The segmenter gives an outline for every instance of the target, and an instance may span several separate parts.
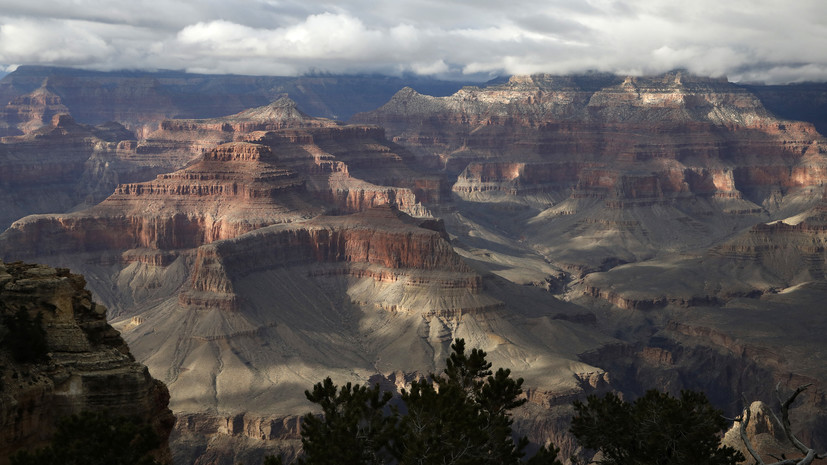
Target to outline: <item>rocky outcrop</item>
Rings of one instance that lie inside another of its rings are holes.
[[[53,117],[59,114],[68,114],[69,110],[61,101],[60,97],[50,90],[44,85],[30,93],[13,98],[7,104],[0,115],[0,137],[26,134],[50,123]]]
[[[439,223],[427,220],[422,228],[410,217],[388,205],[353,215],[333,217],[318,217],[304,222],[265,228],[230,241],[221,241],[198,249],[190,290],[180,294],[179,302],[183,305],[239,311],[241,306],[233,281],[243,280],[245,276],[274,269],[304,268],[314,264],[306,272],[311,278],[348,277],[373,280],[377,289],[366,290],[362,295],[351,291],[351,298],[363,305],[379,307],[388,310],[432,314],[449,317],[498,307],[502,304],[482,295],[482,279],[453,252]],[[398,289],[393,294],[381,291],[382,287]]]
[[[94,204],[116,191],[109,205],[133,202],[167,195],[193,199],[199,195],[228,195],[235,198],[273,196],[260,189],[282,189],[291,184],[311,193],[335,210],[352,212],[383,204],[394,204],[413,214],[428,215],[420,200],[437,198],[446,188],[431,176],[424,176],[407,167],[399,153],[384,140],[384,131],[375,127],[343,125],[330,120],[310,117],[298,110],[294,101],[284,98],[268,105],[221,118],[198,120],[168,120],[161,123],[160,128],[141,140],[123,140],[124,132],[111,125],[94,128],[78,124],[67,115],[56,116],[51,124],[24,138],[9,138],[0,148],[0,165],[5,167],[0,184],[10,186],[11,206],[7,211],[6,226],[13,219],[33,213],[56,213],[77,209],[84,204]],[[236,194],[207,190],[224,188],[206,185],[219,183],[222,176],[229,187],[232,182],[250,183],[247,191]],[[254,144],[269,153],[263,156],[227,155],[231,151],[249,152]],[[161,173],[168,173],[202,159],[185,173],[165,175],[154,182],[144,182]],[[222,168],[234,174],[203,173]],[[261,225],[253,220],[254,225],[235,233],[245,232]],[[203,182],[185,186],[195,178]]]
[[[481,88],[467,87],[448,97],[431,97],[405,88],[380,109],[353,117],[354,121],[383,125],[392,139],[414,153],[421,162],[445,173],[452,182],[454,195],[474,206],[523,205],[523,211],[514,210],[500,218],[504,234],[528,243],[556,266],[578,275],[601,269],[603,261],[621,263],[649,258],[665,250],[674,251],[713,246],[739,229],[801,211],[817,202],[827,170],[824,140],[809,123],[776,119],[753,94],[722,79],[704,78],[677,72],[659,76],[626,78],[608,75],[568,76],[516,76],[501,84]]]
[[[524,378],[529,403],[516,423],[537,442],[551,438],[569,454],[578,452],[567,431],[571,400],[616,389],[631,398],[654,386],[665,390],[702,389],[731,414],[740,391],[759,399],[780,380],[784,386],[826,379],[820,315],[825,290],[820,206],[825,172],[824,140],[808,124],[777,119],[750,93],[723,80],[672,73],[658,77],[626,78],[605,75],[517,77],[485,88],[466,88],[450,97],[430,97],[406,88],[381,109],[350,125],[309,117],[287,99],[224,118],[171,119],[115,146],[116,156],[142,166],[173,159],[185,167],[138,179],[119,178],[114,194],[93,209],[24,218],[0,237],[2,257],[27,256],[82,269],[137,357],[170,386],[173,410],[187,420],[176,427],[178,460],[254,464],[253,448],[297,444],[296,418],[310,409],[301,392],[328,375],[340,382],[371,383],[378,380],[397,390],[425,373],[439,370],[454,336],[488,352],[492,362]],[[802,433],[816,436],[825,415],[820,393],[807,401]],[[116,140],[120,131],[112,126],[104,140]]]
[[[783,426],[779,423],[778,416],[768,405],[761,401],[756,401],[749,404],[750,421],[746,429],[747,439],[755,452],[759,454],[763,460],[771,460],[775,458],[787,457],[788,459],[803,458],[804,454],[793,445],[786,436]],[[722,444],[730,446],[741,452],[747,459],[747,463],[753,459],[740,434],[740,422],[736,422],[726,433],[722,440]]]
[[[168,463],[170,457],[167,441],[175,420],[168,407],[169,395],[165,385],[151,377],[145,366],[136,362],[118,333],[105,321],[106,309],[93,301],[82,276],[45,266],[19,263],[0,264],[0,311],[3,315],[2,336],[0,340],[0,362],[3,366],[1,382],[3,387],[0,396],[0,462],[4,463],[13,451],[41,446],[49,440],[59,418],[86,410],[116,412],[120,415],[136,416],[153,425],[161,438],[163,446],[157,452],[158,458]],[[39,321],[45,331],[45,352],[42,359],[19,361],[10,348],[12,338],[5,325],[12,316],[18,316],[22,311],[30,321]]]

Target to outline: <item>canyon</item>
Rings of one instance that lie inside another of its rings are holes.
[[[159,460],[167,462],[172,458],[167,441],[176,419],[168,407],[169,393],[165,385],[151,376],[145,366],[136,362],[123,339],[106,321],[106,308],[94,301],[83,277],[62,269],[57,269],[42,265],[0,262],[0,311],[3,346],[0,350],[2,367],[0,399],[0,463],[7,464],[12,453],[22,449],[32,451],[49,443],[59,421],[67,416],[84,412],[109,412],[128,417],[135,417],[151,426],[162,440],[161,446],[153,455]],[[20,313],[43,328],[44,359],[21,359],[9,341],[9,318],[19,318]]]
[[[769,401],[777,384],[788,391],[808,382],[815,385],[794,410],[794,424],[803,440],[823,449],[827,443],[822,301],[825,293],[826,142],[813,123],[778,117],[779,88],[758,89],[677,71],[656,77],[520,75],[434,97],[407,87],[344,122],[305,113],[300,99],[256,93],[245,110],[219,99],[181,118],[164,105],[137,106],[131,116],[106,112],[120,108],[105,91],[83,105],[92,78],[51,70],[46,83],[28,68],[0,79],[0,96],[8,96],[0,148],[0,189],[8,203],[1,213],[0,259],[43,263],[80,273],[135,357],[170,388],[170,406],[178,419],[171,440],[175,463],[253,463],[269,452],[296,453],[300,416],[311,409],[302,392],[328,375],[338,382],[377,383],[394,392],[441,368],[454,337],[487,351],[491,362],[524,378],[528,404],[515,413],[515,427],[536,443],[554,442],[565,456],[581,452],[566,430],[572,399],[614,390],[632,398],[649,388],[702,390],[731,417],[741,411],[741,398]],[[205,89],[231,79],[192,76]],[[809,114],[813,99],[798,111],[789,100],[784,115]],[[133,76],[145,98],[148,82]],[[126,79],[101,73],[93,79]]]

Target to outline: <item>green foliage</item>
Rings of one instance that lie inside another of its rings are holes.
[[[511,379],[509,369],[500,369],[494,374],[483,350],[474,349],[466,355],[464,341],[458,338],[452,346],[453,351],[441,376],[431,375],[430,379],[414,382],[409,390],[403,390],[400,400],[405,404],[398,409],[389,407],[390,393],[380,397],[379,388],[355,387],[348,384],[338,390],[329,378],[315,386],[312,393],[306,392],[308,399],[322,407],[323,417],[305,415],[302,429],[302,440],[305,456],[300,462],[310,464],[362,464],[397,463],[402,465],[425,464],[518,464],[528,441],[524,438],[515,443],[512,437],[512,421],[507,412],[527,402],[521,397],[523,379]],[[561,465],[556,459],[557,449],[543,449],[533,465]]]
[[[31,363],[45,360],[48,349],[46,338],[46,332],[42,325],[42,313],[38,313],[33,320],[27,310],[20,308],[12,315],[4,315],[2,323],[8,330],[0,342],[0,346],[10,351],[13,358],[19,363]]]
[[[329,377],[322,382],[315,385],[312,392],[304,391],[308,400],[321,406],[323,413],[323,418],[308,414],[303,418],[301,435],[305,457],[300,462],[308,465],[338,463],[367,464],[384,463],[388,456],[388,445],[393,436],[395,427],[395,415],[385,415],[385,408],[391,398],[391,393],[381,394],[378,385],[371,388],[364,386],[353,386],[350,382],[338,389]]]
[[[149,452],[160,447],[160,440],[150,425],[128,417],[113,417],[105,412],[82,412],[81,414],[63,418],[58,424],[57,430],[50,445],[35,452],[21,451],[11,457],[11,465],[151,465],[156,463]]]
[[[526,399],[520,399],[522,379],[510,379],[510,370],[500,369],[493,376],[484,351],[473,348],[470,354],[465,354],[464,340],[458,339],[452,346],[453,352],[448,359],[443,377],[432,376],[432,381],[422,380],[412,384],[410,391],[402,390],[402,399],[407,407],[409,413],[400,420],[400,463],[410,464],[450,463],[455,464],[496,464],[519,463],[528,440],[524,438],[515,444],[512,438],[512,421],[506,412],[525,403]]]
[[[572,421],[571,431],[583,447],[602,451],[603,459],[600,463],[610,465],[733,465],[745,459],[741,453],[728,446],[720,447],[720,433],[728,426],[720,411],[714,408],[703,393],[682,391],[679,399],[655,390],[651,390],[631,404],[623,401],[611,393],[602,398],[593,395],[588,397],[586,404],[578,401],[574,402],[576,414]]]

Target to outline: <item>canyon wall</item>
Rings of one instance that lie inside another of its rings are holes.
[[[745,87],[679,72],[651,77],[523,75],[439,98],[404,88],[380,109],[355,116],[351,125],[307,115],[289,98],[227,116],[195,115],[145,126],[130,140],[115,126],[83,129],[109,144],[93,170],[77,171],[80,161],[41,163],[59,178],[118,172],[108,197],[90,208],[72,207],[20,219],[0,236],[0,258],[25,258],[82,271],[137,358],[170,387],[172,408],[179,417],[172,451],[179,463],[253,463],[266,452],[298,446],[297,418],[311,408],[301,393],[328,375],[341,382],[375,383],[395,392],[442,365],[455,336],[487,351],[491,362],[524,378],[529,405],[515,414],[515,425],[538,443],[552,438],[568,455],[579,451],[566,429],[573,399],[614,390],[632,398],[650,387],[703,390],[731,415],[737,413],[740,392],[764,401],[778,382],[786,389],[826,379],[820,341],[824,287],[824,140],[811,123],[777,118]],[[823,446],[825,400],[817,393],[802,400],[800,434]],[[48,126],[3,140],[2,150],[72,134],[70,120],[60,116]],[[115,170],[121,162],[146,167],[143,178]]]
[[[0,263],[0,307],[3,317],[3,344],[0,354],[3,366],[0,400],[0,463],[7,463],[10,454],[21,449],[31,450],[46,445],[54,433],[57,421],[65,416],[86,411],[107,411],[127,416],[135,416],[152,425],[160,437],[162,445],[156,453],[157,458],[168,464],[171,458],[167,440],[175,420],[168,406],[169,394],[165,385],[151,377],[145,366],[136,362],[118,333],[106,321],[106,308],[94,302],[82,276],[71,274],[68,270],[19,263]],[[7,343],[11,340],[5,322],[24,311],[29,320],[37,322],[45,329],[46,354],[42,360],[18,360]]]

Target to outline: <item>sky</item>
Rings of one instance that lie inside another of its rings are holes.
[[[0,72],[13,70],[20,65],[56,65],[100,70],[169,69],[202,73],[272,75],[295,75],[309,73],[413,73],[451,79],[489,79],[497,76],[543,72],[559,74],[595,71],[637,75],[659,73],[680,68],[706,76],[726,76],[733,82],[784,83],[806,81],[827,81],[827,1],[818,0],[342,0],[334,2],[307,0],[0,0]]]

